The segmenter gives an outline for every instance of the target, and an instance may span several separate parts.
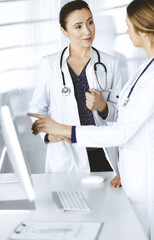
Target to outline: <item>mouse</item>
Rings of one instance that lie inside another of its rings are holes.
[[[94,176],[89,176],[82,178],[82,182],[86,184],[96,184],[101,183],[105,181],[105,178],[101,176],[98,176],[94,175],[96,176],[92,175]]]

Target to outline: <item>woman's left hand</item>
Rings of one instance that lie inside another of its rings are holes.
[[[120,174],[117,174],[112,180],[110,183],[110,187],[113,188],[120,188],[121,187],[121,183]]]
[[[71,143],[70,139],[60,136],[54,136],[49,134],[48,136],[48,140],[52,143],[58,143],[56,142],[64,141],[64,140],[71,144]]]
[[[95,89],[89,89],[89,92],[86,92],[86,105],[88,109],[93,110],[98,110],[98,111],[103,113],[106,109],[107,108],[107,104],[102,97],[100,91],[99,91]]]

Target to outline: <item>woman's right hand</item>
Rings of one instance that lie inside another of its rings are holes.
[[[97,110],[102,113],[105,113],[107,110],[107,105],[106,100],[105,102],[101,95],[101,92],[96,89],[90,89],[88,90],[90,91],[85,93],[86,99],[86,105],[89,110]]]
[[[53,136],[63,136],[64,138],[64,140],[71,140],[71,138],[72,126],[67,125],[63,125],[59,123],[58,123],[49,117],[44,115],[32,113],[30,113],[26,114],[30,117],[34,117],[39,119],[35,121],[32,126],[32,133],[35,135],[40,134],[38,133],[43,132],[49,134]]]

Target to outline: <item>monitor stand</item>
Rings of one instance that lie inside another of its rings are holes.
[[[15,174],[13,173],[1,173],[2,166],[4,161],[5,156],[7,152],[7,150],[6,146],[4,146],[0,157],[0,184],[7,183],[12,183],[19,182],[19,181]]]
[[[3,210],[33,210],[35,209],[35,205],[34,202],[30,202],[28,199],[20,199],[18,200],[10,200],[0,201],[0,211]],[[14,183],[19,182],[18,178],[16,177],[14,173],[1,173],[0,174],[0,184]],[[8,148],[4,147],[1,154],[0,159],[0,172],[1,172],[1,170],[4,160],[7,150],[7,149]]]
[[[0,211],[3,210],[34,210],[36,209],[35,206],[34,202],[31,202],[27,199],[20,199],[18,200],[12,200],[0,201]]]
[[[0,157],[0,172],[4,161],[4,160],[7,149],[6,146],[4,146]]]

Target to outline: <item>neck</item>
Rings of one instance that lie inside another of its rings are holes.
[[[148,53],[148,58],[150,58],[154,57],[154,47],[151,51],[151,52]]]
[[[144,47],[144,51],[145,50],[147,55],[149,59],[153,57],[154,55],[154,45],[152,45],[151,41],[146,41],[146,43]]]
[[[80,59],[85,58],[89,58],[90,56],[90,47],[85,48],[81,47],[75,45],[75,46],[72,44],[70,44],[69,48],[70,56],[75,56],[73,57],[82,58]]]
[[[146,52],[149,59],[153,57],[154,57],[154,46],[153,48],[147,49]]]

